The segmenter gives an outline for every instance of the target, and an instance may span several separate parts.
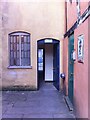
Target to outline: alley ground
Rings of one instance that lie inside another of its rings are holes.
[[[62,92],[58,92],[54,86],[53,87],[52,83],[44,83],[46,84],[42,85],[39,91],[3,91],[2,96],[3,101],[2,104],[2,108],[3,118],[21,118],[19,119],[23,120],[27,118],[53,118],[51,119],[58,118],[74,118],[74,116],[73,112],[69,111],[69,110],[64,100],[64,96],[63,96]]]

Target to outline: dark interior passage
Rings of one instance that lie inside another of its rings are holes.
[[[51,43],[46,43],[38,42],[38,52],[37,56],[38,60],[37,58],[38,63],[36,64],[38,64],[37,69],[38,67],[38,87],[40,87],[43,83],[48,82],[52,82],[55,87],[59,90],[59,44],[58,42],[54,43],[53,42]]]

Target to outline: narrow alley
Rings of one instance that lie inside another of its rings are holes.
[[[17,118],[25,120],[23,119],[28,118],[50,118],[54,119],[55,118],[75,118],[73,113],[72,111],[70,112],[64,100],[64,96],[62,92],[58,92],[56,89],[52,84],[53,83],[44,83],[40,88],[40,90],[36,91],[3,91],[2,96],[3,102],[2,107],[3,119],[6,118]]]

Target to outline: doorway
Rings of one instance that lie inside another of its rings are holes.
[[[73,86],[74,82],[74,62],[72,56],[74,49],[74,34],[71,34],[69,37],[68,51],[68,96],[71,102],[73,103],[73,90],[74,84]]]
[[[52,83],[56,88],[58,91],[59,89],[60,84],[59,79],[60,72],[59,69],[59,41],[57,40],[48,38],[48,39],[39,40],[37,43],[37,52],[38,50],[37,55],[37,63],[38,61],[37,66],[38,64],[37,68],[37,72],[38,86],[38,90],[40,87],[40,85],[43,81],[43,83],[48,82],[52,82]]]

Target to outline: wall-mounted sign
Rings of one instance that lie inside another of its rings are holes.
[[[78,38],[78,62],[83,62],[84,56],[84,36],[83,35],[79,35]]]
[[[45,39],[45,43],[52,43],[54,41],[51,39]]]

